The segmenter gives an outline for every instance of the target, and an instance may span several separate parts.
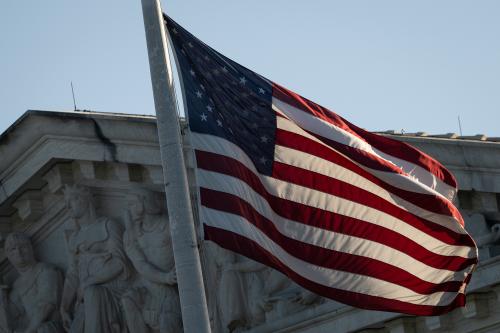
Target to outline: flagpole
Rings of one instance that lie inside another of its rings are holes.
[[[210,327],[197,242],[187,180],[187,175],[183,157],[182,142],[176,109],[177,103],[174,91],[172,69],[167,46],[165,27],[159,0],[141,0],[153,91],[157,121],[157,125],[165,187],[177,277],[184,331],[188,333],[210,333]]]

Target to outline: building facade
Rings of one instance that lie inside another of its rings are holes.
[[[163,203],[163,179],[154,117],[108,113],[28,111],[0,136],[0,232],[2,239],[0,254],[0,331],[27,330],[40,332],[182,332],[182,325],[166,214]],[[467,228],[479,246],[480,262],[469,286],[466,307],[438,317],[414,317],[393,313],[360,310],[311,294],[270,269],[207,243],[200,245],[210,315],[214,332],[481,332],[500,332],[500,139],[481,136],[461,137],[454,135],[397,134],[388,132],[382,134],[410,143],[441,161],[457,178],[459,185],[457,204],[463,214]],[[194,189],[193,160],[189,145],[189,135],[184,133],[185,154],[195,216],[197,199]]]

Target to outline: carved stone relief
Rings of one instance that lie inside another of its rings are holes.
[[[24,233],[16,232],[10,234],[5,240],[5,252],[10,262],[14,267],[19,275],[10,288],[5,285],[0,286],[0,331],[5,332],[23,332],[54,333],[63,332],[58,310],[59,300],[62,288],[62,278],[60,272],[54,267],[47,263],[39,262],[35,259],[30,239]]]
[[[214,298],[210,304],[216,309],[212,310],[214,332],[241,332],[264,323],[272,321],[303,310],[309,307],[322,302],[322,298],[310,292],[291,282],[286,276],[275,270],[249,259],[230,252],[208,242],[204,246],[205,255],[209,263],[205,263],[205,273],[209,273],[208,281],[211,286],[208,291],[208,297]],[[214,271],[209,270],[210,267],[216,267]]]
[[[65,199],[74,223],[72,229],[66,230],[66,239],[69,257],[69,265],[66,275],[60,309],[65,329],[70,332],[83,332],[88,333],[123,332],[127,330],[121,305],[121,297],[130,285],[130,280],[132,273],[132,267],[123,249],[122,241],[123,229],[120,224],[105,217],[97,216],[95,208],[90,191],[84,187],[67,187],[64,192]]]
[[[65,248],[68,256],[64,263],[47,255],[47,244],[41,247],[46,251],[40,256],[62,268],[67,268],[64,275],[52,266],[34,261],[34,265],[41,278],[23,278],[23,272],[18,270],[20,276],[9,290],[3,285],[2,310],[0,314],[0,333],[15,330],[30,332],[73,332],[77,333],[112,332],[150,333],[159,332],[182,332],[180,306],[168,218],[164,211],[164,198],[160,193],[130,183],[120,191],[94,187],[98,184],[91,182],[92,189],[81,185],[65,185],[61,183],[54,195],[64,196],[66,208],[61,216],[61,228],[57,230],[58,250]],[[261,264],[228,251],[208,242],[202,245],[209,250],[205,255],[204,274],[209,275],[207,289],[214,332],[241,332],[304,310],[320,303],[322,299],[293,283],[282,274]],[[35,295],[29,294],[33,304],[16,296],[24,288]],[[36,304],[50,304],[39,315]],[[29,289],[28,283],[37,284],[38,289]],[[12,264],[16,267],[15,259],[11,259]],[[53,295],[48,295],[47,290],[53,291]],[[50,237],[51,243],[57,239]]]
[[[474,239],[478,247],[479,251],[479,258],[483,260],[491,257],[491,251],[496,247],[495,245],[500,239],[500,223],[489,224],[485,219],[485,215],[478,213],[471,214],[463,214],[466,229]]]
[[[233,253],[225,250],[212,243],[208,242],[203,245],[205,257],[205,274],[209,275],[207,278],[208,283],[211,287],[206,288],[208,295],[208,301],[212,308],[211,310],[213,331],[221,332],[231,332],[246,325],[246,317],[245,292],[241,274],[231,269],[238,257]]]
[[[125,293],[122,297],[122,303],[125,313],[126,321],[131,332],[182,332],[179,297],[176,286],[176,281],[175,267],[168,222],[166,216],[162,214],[162,199],[153,191],[141,190],[130,196],[128,209],[124,218],[126,229],[123,239],[126,253],[138,273],[138,278],[133,288]]]

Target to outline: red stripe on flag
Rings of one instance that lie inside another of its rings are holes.
[[[207,152],[196,150],[198,168],[216,172],[237,178],[245,182],[265,199],[276,213],[285,218],[309,225],[377,242],[398,250],[432,267],[459,271],[475,263],[477,258],[467,259],[456,256],[444,256],[431,252],[419,244],[395,231],[364,221],[323,210],[284,199],[276,197],[268,193],[257,176],[239,161],[223,156]],[[453,245],[467,245],[460,242],[468,240],[467,235],[457,235],[457,239],[446,237]],[[433,237],[439,239],[442,234],[431,231]]]
[[[399,174],[404,175],[408,175],[404,170],[392,163],[377,156],[363,150],[340,143],[329,139],[307,130],[303,129],[304,131],[313,136],[334,149],[344,154],[353,160],[371,169],[391,173]]]
[[[311,281],[303,277],[292,270],[282,263],[275,257],[256,243],[244,237],[226,230],[210,226],[204,225],[205,240],[210,240],[227,249],[233,251],[278,270],[292,279],[301,286],[310,290],[315,293],[356,307],[370,310],[387,311],[404,313],[423,316],[440,315],[448,312],[457,307],[465,305],[465,295],[460,293],[457,296],[450,304],[441,306],[416,305],[398,300],[374,296],[328,287]]]
[[[321,158],[341,166],[354,172],[366,179],[374,183],[388,191],[395,194],[401,198],[417,206],[438,214],[442,214],[455,217],[463,227],[463,219],[457,208],[449,201],[440,196],[436,195],[412,192],[401,189],[391,185],[378,178],[341,154],[334,149],[331,149],[315,141],[301,135],[283,130],[278,129],[276,133],[276,144],[304,152]]]
[[[437,284],[423,280],[403,269],[375,259],[328,249],[298,241],[282,234],[271,221],[260,214],[247,202],[239,197],[226,193],[204,188],[200,188],[201,205],[209,208],[241,216],[254,225],[270,238],[274,242],[291,255],[306,262],[319,266],[365,276],[369,276],[403,286],[420,294],[431,294],[437,292],[458,292],[462,285],[462,281],[450,281]]]
[[[463,244],[464,241],[469,241],[469,237],[465,234],[459,234],[441,225],[428,221],[413,214],[377,196],[370,192],[345,182],[341,181],[313,172],[278,162],[274,162],[273,177],[285,181],[320,191],[352,201],[369,207],[392,216],[430,235],[439,235],[439,239],[448,244],[458,245],[457,243]],[[473,242],[470,241],[472,247]]]
[[[316,208],[285,200],[275,197],[268,193],[262,184],[260,179],[250,170],[240,162],[231,158],[213,153],[196,150],[197,163],[199,168],[208,170],[232,176],[240,179],[245,182],[269,202],[286,201],[287,206],[294,205],[293,210],[282,210],[281,208],[285,203],[283,202],[272,204],[273,208],[279,210],[282,216],[299,221],[306,224],[310,224],[317,220],[319,216],[325,216],[322,220],[327,221],[339,215]],[[426,221],[406,212],[412,219],[402,221],[447,244],[468,246],[475,247],[474,243],[469,235],[456,233],[449,229],[431,222]],[[362,197],[365,193],[359,192],[360,197],[355,196],[356,202],[369,206],[371,202]],[[342,191],[336,191],[333,187],[332,192],[341,197],[349,196]],[[353,186],[339,181],[339,185]],[[354,187],[353,191],[362,190],[358,188]],[[275,168],[278,168],[278,162],[275,162]],[[277,173],[276,176],[286,176]],[[298,171],[304,169],[294,168]],[[405,212],[401,209],[398,210]]]
[[[336,126],[354,135],[379,150],[385,153],[419,166],[428,171],[449,185],[456,188],[457,184],[455,177],[440,163],[425,153],[405,143],[375,134],[362,129],[352,124],[333,112],[293,92],[273,82],[273,96],[288,104]]]

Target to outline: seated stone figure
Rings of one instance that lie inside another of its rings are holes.
[[[217,309],[216,315],[220,326],[213,330],[219,332],[233,332],[246,325],[246,306],[245,302],[246,290],[243,285],[241,275],[238,271],[230,269],[234,266],[237,258],[235,253],[226,250],[208,241],[205,245],[205,250],[209,250],[216,269],[216,275],[213,280],[214,285],[213,296],[215,298]]]
[[[64,192],[66,202],[74,225],[72,229],[66,230],[67,244],[69,255],[69,267],[66,275],[60,309],[64,325],[67,331],[73,333],[119,333],[127,331],[120,301],[122,295],[129,287],[132,268],[123,249],[122,239],[123,235],[123,229],[120,224],[108,218],[97,215],[92,196],[88,188],[75,186],[66,188]]]
[[[58,307],[62,283],[60,274],[52,265],[35,260],[32,245],[28,236],[23,233],[15,232],[7,237],[5,243],[5,252],[10,262],[15,268],[20,276],[15,280],[9,293],[3,288],[0,300],[0,330],[7,332],[53,333],[64,332],[59,319]]]
[[[176,278],[174,260],[170,234],[168,218],[161,213],[161,200],[158,194],[148,190],[140,189],[136,194],[130,195],[129,209],[126,214],[125,219],[126,230],[124,236],[124,248],[133,265],[139,274],[136,286],[123,295],[122,302],[129,331],[136,333],[158,332],[165,333],[171,333],[182,332],[179,297],[176,285]]]
[[[322,299],[317,295],[300,287],[294,283],[286,276],[280,272],[248,258],[242,259],[239,262],[227,265],[226,271],[236,271],[244,274],[245,282],[247,314],[246,323],[247,328],[251,328],[266,322],[271,322],[304,309],[304,308],[319,302]]]

